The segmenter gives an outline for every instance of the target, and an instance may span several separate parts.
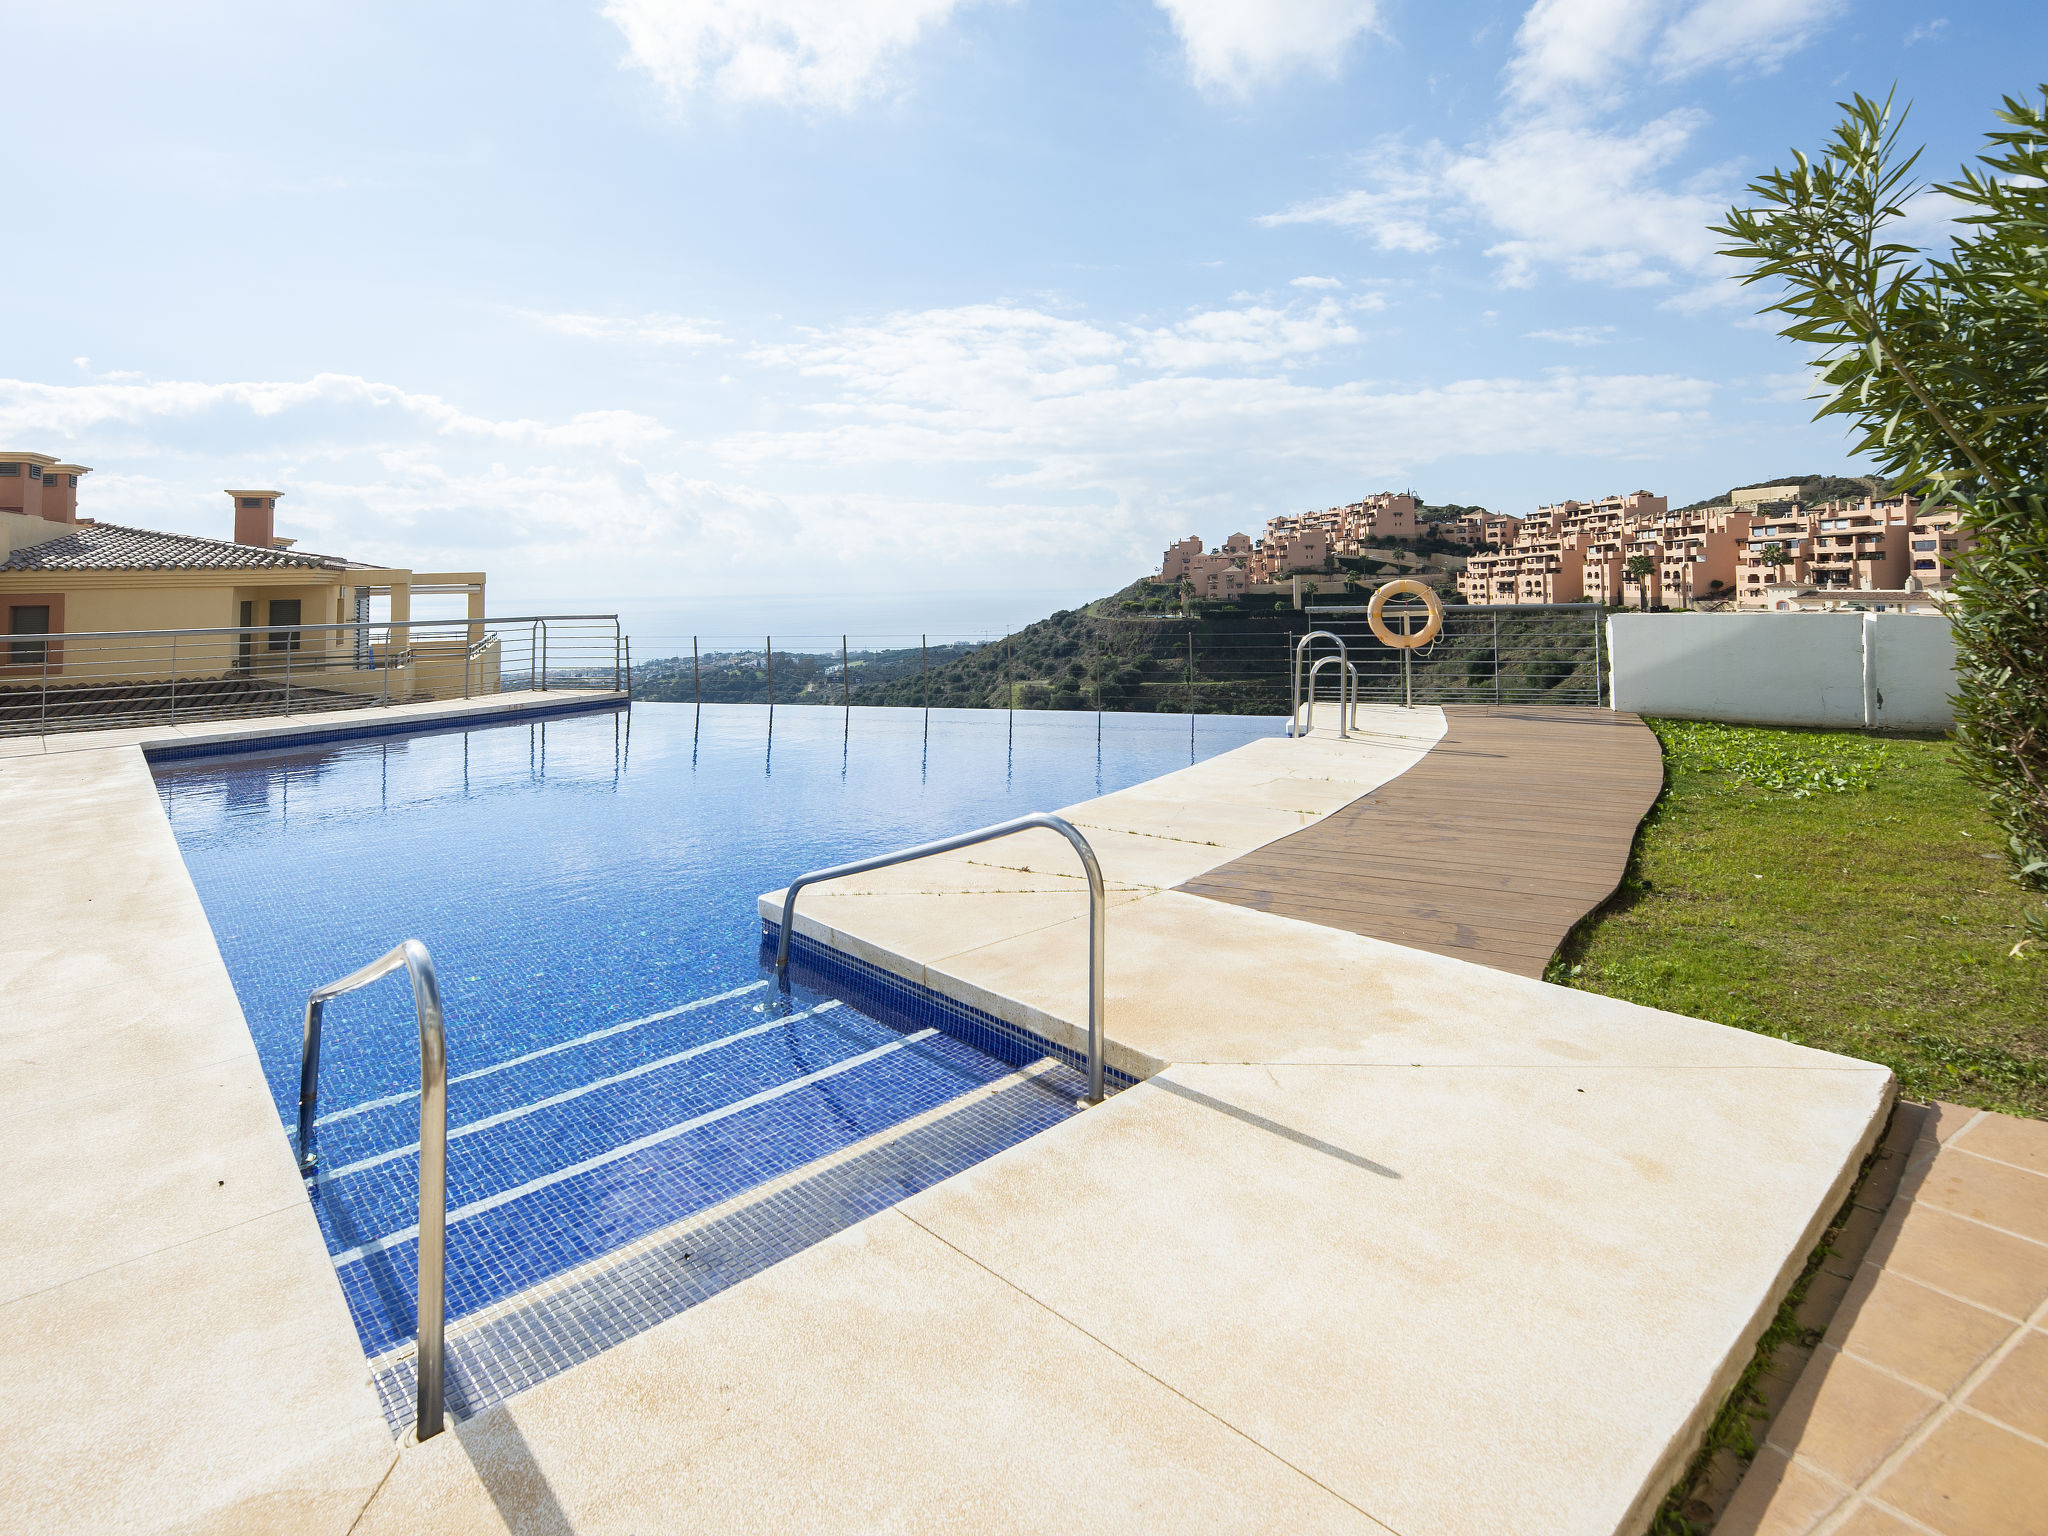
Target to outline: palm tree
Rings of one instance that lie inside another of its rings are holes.
[[[1638,590],[1638,607],[1645,606],[1643,587],[1644,580],[1656,570],[1655,559],[1647,554],[1638,553],[1628,557],[1624,563],[1623,572],[1625,582],[1633,582]]]

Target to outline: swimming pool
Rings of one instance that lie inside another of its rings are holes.
[[[1126,787],[1280,729],[1284,721],[1246,718],[899,710],[636,705],[632,710],[153,763],[156,783],[248,1019],[286,1134],[295,1128],[301,1020],[307,992],[415,936],[435,954],[449,1023],[449,1407],[470,1413],[1066,1116],[1080,1081],[1067,1067],[1007,1052],[925,1004],[852,988],[774,990],[762,965],[755,897],[800,872]],[[395,979],[328,1004],[312,1202],[393,1422],[409,1414],[416,1263],[418,1056],[408,991]]]

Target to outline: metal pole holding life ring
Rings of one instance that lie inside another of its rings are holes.
[[[1367,612],[1368,623],[1374,636],[1384,644],[1403,653],[1404,707],[1412,707],[1412,687],[1409,653],[1433,641],[1442,630],[1443,611],[1440,599],[1429,585],[1411,578],[1399,578],[1382,584],[1370,599]],[[1418,596],[1424,601],[1428,619],[1420,631],[1410,633],[1412,610],[1402,612],[1402,631],[1397,634],[1386,623],[1383,612],[1388,599],[1398,595]]]

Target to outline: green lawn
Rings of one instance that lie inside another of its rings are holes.
[[[2048,1115],[2048,955],[2022,939],[2023,893],[2009,880],[1999,837],[1975,792],[1960,780],[1943,739],[1746,728],[1653,721],[1665,751],[1666,789],[1640,831],[1623,891],[1576,929],[1548,970],[1553,981],[1882,1063],[1898,1073],[1904,1093],[2036,1116]]]

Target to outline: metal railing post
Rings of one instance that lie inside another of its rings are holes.
[[[921,634],[921,662],[923,685],[923,707],[928,712],[930,707],[929,688],[928,643],[928,637]]]
[[[293,648],[291,643],[292,635],[288,632],[286,638],[285,655],[286,659],[285,674],[285,714],[290,715],[292,702],[292,666]]]
[[[1595,707],[1600,707],[1606,700],[1602,662],[1602,637],[1604,612],[1597,606],[1593,616],[1594,636],[1593,654],[1594,658]]]
[[[1088,986],[1088,1090],[1084,1103],[1099,1104],[1104,1096],[1106,887],[1097,856],[1084,836],[1066,819],[1047,813],[1034,813],[970,832],[876,857],[807,873],[792,881],[785,890],[776,958],[777,980],[786,987],[796,896],[807,884],[847,877],[956,850],[1033,829],[1049,829],[1064,835],[1081,859],[1089,888],[1090,910]]]
[[[847,636],[842,634],[842,707],[850,707],[850,679],[847,640]]]
[[[1493,661],[1494,701],[1497,708],[1502,702],[1501,684],[1500,623],[1499,612],[1495,611],[1492,615],[1492,639]]]
[[[367,985],[402,967],[410,972],[419,1034],[421,1059],[418,1272],[416,1331],[418,1360],[416,1438],[423,1442],[444,1428],[445,1245],[447,1112],[446,1105],[447,1064],[444,1015],[432,956],[423,944],[410,938],[373,963],[309,993],[304,1022],[299,1120],[299,1162],[302,1173],[315,1172],[317,1159],[311,1147],[317,1111],[318,1075],[324,1005],[328,1000]]]
[[[177,711],[178,654],[178,636],[173,634],[171,644],[170,711],[174,724]]]
[[[548,635],[546,623],[542,620],[537,622],[540,663],[539,691],[547,691]]]
[[[765,656],[768,699],[768,706],[772,712],[774,702],[772,648],[772,634],[765,637],[764,658]]]
[[[700,709],[702,704],[701,687],[701,669],[699,657],[699,645],[698,638],[694,633],[692,637],[693,657],[693,675],[695,694],[695,703]]]

